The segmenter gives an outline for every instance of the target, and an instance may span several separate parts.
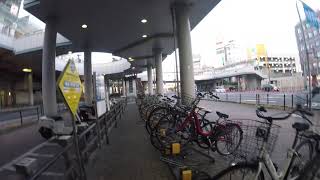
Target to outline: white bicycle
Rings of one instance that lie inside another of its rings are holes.
[[[284,117],[276,117],[264,116],[262,112],[267,112],[264,107],[260,107],[255,111],[258,117],[265,120],[265,122],[256,121],[260,123],[252,129],[255,133],[251,135],[254,140],[255,146],[255,150],[258,151],[257,155],[254,160],[237,163],[220,172],[215,176],[210,179],[213,180],[233,179],[237,180],[241,179],[244,180],[265,180],[265,170],[273,180],[281,180],[288,179],[292,180],[298,178],[306,163],[312,159],[313,149],[313,142],[311,139],[307,138],[301,140],[301,136],[305,131],[309,129],[309,124],[313,124],[305,115],[312,116],[312,113],[303,109],[299,106]],[[274,125],[272,121],[279,120],[284,120],[290,117],[294,113],[299,113],[304,120],[309,123],[295,123],[291,126],[296,130],[295,138],[291,148],[288,151],[286,161],[282,170],[278,170],[278,169],[270,157],[269,152],[271,148],[273,139],[276,131],[281,126]],[[250,149],[245,156],[255,154],[254,150]],[[246,143],[243,147],[250,147]]]

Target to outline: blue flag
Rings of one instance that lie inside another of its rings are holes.
[[[319,20],[317,15],[308,5],[303,2],[302,1],[303,5],[303,6],[306,18],[307,23],[308,23],[312,26],[313,26],[318,29],[319,29]]]

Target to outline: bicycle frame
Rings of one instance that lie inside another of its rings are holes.
[[[297,152],[293,149],[291,147],[288,151],[286,161],[284,167],[284,169],[282,170],[277,171],[275,166],[269,154],[266,149],[266,143],[264,143],[263,146],[262,150],[259,157],[258,171],[255,178],[257,180],[262,170],[263,164],[267,169],[269,174],[273,180],[283,180],[286,176],[288,172],[290,166],[294,156],[297,156]]]
[[[212,135],[213,133],[212,129],[210,132],[206,132],[201,129],[200,120],[199,120],[197,115],[195,111],[193,109],[188,115],[180,126],[178,126],[176,131],[182,131],[188,124],[193,122],[194,120],[197,134],[199,134],[206,137]]]

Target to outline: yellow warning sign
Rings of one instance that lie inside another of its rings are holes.
[[[69,60],[63,71],[60,75],[58,80],[58,84],[57,84],[63,96],[65,101],[67,104],[73,115],[75,115],[78,107],[82,91],[82,87],[80,78],[73,60]]]

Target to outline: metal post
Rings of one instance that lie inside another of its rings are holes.
[[[226,101],[228,101],[228,94],[226,92]]]
[[[240,94],[240,105],[241,103],[241,92]]]
[[[292,93],[291,97],[291,101],[292,109],[294,106],[294,98],[293,100],[294,97]]]
[[[39,109],[38,108],[40,107],[35,108],[37,109],[37,116],[39,122]]]
[[[267,94],[267,104],[269,104],[269,94]]]
[[[21,121],[21,125],[23,125],[22,113],[21,110],[19,112]]]
[[[283,95],[284,98],[283,103],[283,110],[285,110],[286,101],[285,98],[286,98],[284,93],[284,97]]]

